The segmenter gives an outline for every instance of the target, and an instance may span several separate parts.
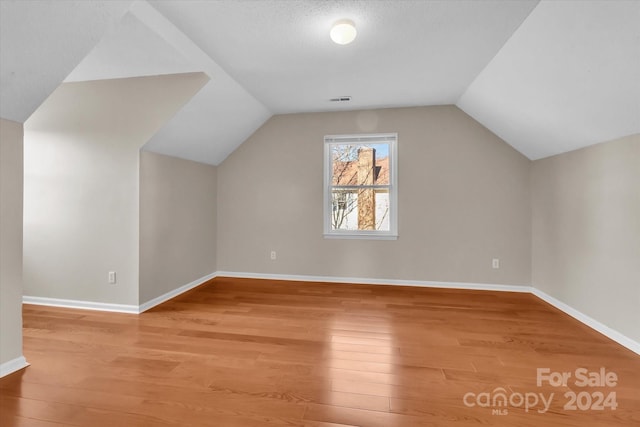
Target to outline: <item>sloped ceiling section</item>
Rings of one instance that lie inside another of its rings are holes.
[[[163,154],[216,165],[221,162],[267,120],[273,114],[232,77],[214,60],[164,16],[147,3],[142,1],[134,4],[131,11],[138,19],[163,38],[169,45],[178,50],[210,77],[211,81],[146,144],[145,149]]]
[[[132,3],[132,0],[122,1],[113,0],[95,1],[0,1],[0,117],[23,123],[55,89],[106,33],[113,29]]]
[[[116,29],[104,37],[91,52],[73,71],[67,78],[66,82],[94,80],[200,71],[206,73],[211,79],[202,89],[145,144],[144,149],[176,157],[217,165],[270,117],[271,113],[165,17],[143,0],[133,4]]]
[[[25,132],[72,133],[78,140],[90,143],[92,134],[109,135],[115,140],[124,139],[134,144],[139,149],[153,134],[210,80],[204,72],[190,73],[64,83],[59,86],[24,124]]]
[[[146,26],[131,13],[126,13],[115,30],[106,35],[67,77],[64,82],[71,82],[169,74],[174,74],[203,71],[199,67],[170,45],[160,36]]]
[[[541,1],[467,0],[322,0],[218,0],[214,1],[172,0],[124,1],[110,0],[0,0],[0,117],[24,122],[66,77],[68,82],[203,71],[211,80],[146,143],[145,150],[217,165],[273,114],[454,103],[525,155],[535,159],[640,132],[640,0]],[[331,42],[328,35],[332,22],[345,18],[355,20],[359,35],[353,43],[342,47]],[[351,103],[330,103],[330,97],[352,96]]]
[[[531,159],[541,158],[640,132],[640,1],[542,1],[495,57],[473,82],[457,103],[459,107]]]

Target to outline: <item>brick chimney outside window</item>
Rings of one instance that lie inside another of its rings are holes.
[[[375,191],[372,187],[358,190],[358,230],[375,230]],[[358,162],[357,185],[375,185],[375,148],[363,147],[358,149]]]

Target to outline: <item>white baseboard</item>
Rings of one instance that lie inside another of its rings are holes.
[[[548,303],[586,325],[602,334],[625,347],[639,355],[640,355],[640,344],[632,339],[613,329],[577,310],[565,303],[536,288],[532,288],[532,294]]]
[[[15,372],[28,366],[29,366],[24,356],[20,356],[4,363],[0,364],[0,378]]]
[[[115,304],[75,300],[28,296],[23,296],[23,304],[29,304],[68,308],[84,309],[89,310],[115,312],[123,313],[138,314],[179,295],[217,276],[215,272],[210,274],[166,293],[142,304],[138,306],[134,305]]]
[[[215,277],[225,277],[276,280],[311,282],[342,283],[349,283],[379,285],[406,286],[458,289],[516,292],[521,292],[530,293],[532,289],[530,286],[522,285],[507,285],[478,283],[425,281],[413,280],[384,279],[326,276],[291,275],[256,273],[218,271]]]
[[[115,304],[76,300],[60,299],[54,298],[27,296],[23,296],[23,304],[29,304],[59,307],[103,311],[138,314],[138,306],[134,305]]]
[[[222,271],[218,271],[215,276],[220,277],[247,278],[259,279],[340,283],[350,283],[384,285],[391,285],[444,288],[456,289],[501,291],[530,293],[545,301],[579,321],[632,351],[640,355],[640,344],[617,331],[584,314],[563,302],[531,286],[521,285],[508,285],[456,282],[414,281],[406,280],[397,280],[366,278],[319,276],[249,273]]]
[[[166,293],[146,302],[142,304],[138,308],[138,312],[141,313],[149,309],[169,300],[202,284],[216,277],[217,273],[214,272],[173,290]]]
[[[217,271],[173,290],[144,303],[138,306],[132,305],[111,304],[72,300],[24,296],[23,303],[41,305],[138,314],[196,287],[203,283],[216,277],[224,277],[275,280],[338,283],[347,283],[443,288],[457,289],[516,292],[531,293],[588,326],[632,351],[640,355],[640,344],[632,339],[588,316],[565,303],[531,286],[523,285],[508,285],[460,282],[449,282],[385,279],[324,276],[298,275]],[[24,365],[16,369],[21,369]]]

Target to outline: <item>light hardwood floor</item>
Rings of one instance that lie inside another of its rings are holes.
[[[448,426],[640,426],[640,357],[529,294],[406,287],[307,283],[219,278],[139,316],[24,305],[24,352],[31,367],[0,380],[0,426],[240,426],[379,427]],[[566,392],[582,393],[578,404],[615,391],[617,410],[565,410]],[[575,373],[578,368],[616,372],[618,379],[615,387],[577,387]],[[573,373],[566,386],[536,385],[536,368]],[[466,406],[493,396],[501,391],[511,400],[512,405],[490,407]],[[552,403],[545,413],[543,403],[534,404],[533,396],[541,394]],[[533,404],[528,411],[520,405],[520,395]],[[507,410],[507,415],[492,414],[492,409]]]

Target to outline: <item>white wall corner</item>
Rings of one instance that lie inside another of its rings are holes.
[[[157,297],[150,300],[142,304],[138,308],[138,313],[141,313],[150,309],[177,296],[190,290],[216,277],[219,275],[215,272],[208,275],[202,277],[182,286]]]
[[[4,363],[0,364],[0,378],[4,377],[26,367],[30,365],[26,360],[24,356],[20,356]]]

